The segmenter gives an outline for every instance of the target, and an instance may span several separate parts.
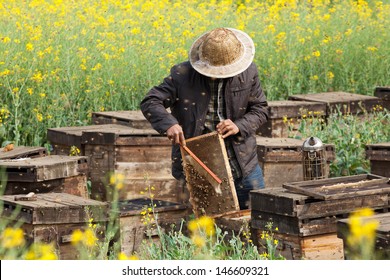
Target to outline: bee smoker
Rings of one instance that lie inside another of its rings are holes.
[[[304,180],[313,180],[326,178],[326,174],[325,170],[326,162],[324,145],[320,139],[316,137],[308,137],[304,142],[302,147],[303,159],[303,176]]]

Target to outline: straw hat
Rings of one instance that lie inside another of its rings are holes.
[[[253,41],[245,32],[231,28],[217,28],[200,36],[192,45],[189,54],[189,60],[194,69],[205,76],[217,78],[225,78],[234,76],[246,70],[252,62],[254,57],[255,49]]]

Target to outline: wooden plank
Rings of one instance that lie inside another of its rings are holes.
[[[207,215],[211,216],[240,209],[239,206],[236,192],[223,139],[218,133],[214,132],[186,140],[187,146],[199,159],[223,181],[221,185],[221,194],[217,194],[211,184],[202,176],[201,176],[191,164],[184,150],[181,150],[183,160],[183,164],[190,196],[190,201],[193,207],[193,210],[196,216]]]
[[[390,193],[390,185],[386,184],[390,179],[384,177],[372,174],[349,176],[315,180],[311,181],[305,181],[289,183],[284,184],[283,187],[289,190],[311,196],[315,198],[327,200],[328,199],[338,199],[363,195]]]
[[[20,146],[16,146],[13,150],[5,152],[2,148],[0,151],[0,160],[9,159],[34,158],[37,157],[42,157],[47,155],[47,151],[46,148],[42,147],[34,147]]]
[[[281,119],[285,117],[290,118],[302,117],[304,115],[308,116],[312,115],[319,116],[325,116],[326,112],[326,105],[321,102],[311,102],[295,100],[283,100],[281,101],[268,101],[268,108],[270,116],[270,119]]]
[[[170,162],[162,161],[160,162],[116,162],[115,167],[116,172],[123,174],[127,179],[143,179],[146,177],[156,178],[169,180],[173,179],[171,172],[171,166]]]
[[[365,151],[366,159],[373,161],[390,161],[390,142],[383,142],[385,143],[370,144],[366,145]]]
[[[124,125],[135,128],[143,129],[147,128],[148,130],[152,128],[150,123],[145,118],[140,110],[134,111],[117,111],[95,112],[92,113],[92,123],[96,125],[103,124],[117,124]]]
[[[386,177],[390,179],[390,161],[371,161],[370,163],[371,173],[374,174],[381,176]]]

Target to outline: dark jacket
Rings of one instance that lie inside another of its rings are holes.
[[[185,62],[172,67],[170,76],[166,77],[160,85],[152,88],[141,103],[141,109],[145,117],[158,132],[164,134],[173,124],[181,124],[186,139],[196,136],[201,135],[204,128],[205,119],[210,99],[209,78],[202,75],[192,68],[190,62]],[[260,126],[268,120],[267,101],[261,88],[256,65],[252,63],[247,70],[234,77],[227,79],[225,90],[226,113],[228,118],[236,124],[240,131],[237,135],[229,137],[233,144],[234,150],[244,176],[250,173],[258,162],[255,135]],[[183,177],[181,158],[179,146],[175,145],[172,150],[172,175],[178,179]],[[171,114],[165,109],[170,108]]]

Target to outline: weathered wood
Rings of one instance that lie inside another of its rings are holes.
[[[28,158],[43,157],[47,155],[47,152],[46,148],[42,147],[34,147],[20,146],[16,146],[13,150],[5,152],[2,148],[0,151],[0,160],[9,159],[17,159]]]
[[[251,227],[258,229],[262,229],[266,228],[267,223],[272,222],[273,226],[278,228],[280,233],[291,234],[301,236],[309,236],[319,234],[331,233],[336,231],[336,227],[337,217],[333,216],[322,218],[304,219],[300,219],[296,217],[284,216],[273,214],[274,213],[255,211],[257,210],[252,210],[252,214]]]
[[[387,143],[382,143],[372,144],[366,145],[366,150],[365,148],[366,155],[366,159],[370,160],[371,173],[390,178],[390,142],[385,142]]]
[[[183,160],[183,164],[190,196],[190,201],[196,216],[207,215],[211,216],[240,209],[236,192],[224,142],[221,136],[217,132],[211,133],[192,138],[186,140],[187,146],[200,160],[222,180],[221,189],[221,194],[217,194],[208,180],[199,174],[195,168],[186,157],[187,155],[183,148],[181,151]]]
[[[362,174],[364,175],[359,175],[339,177],[324,179],[287,183],[283,184],[283,187],[291,191],[301,193],[316,198],[325,200],[332,199],[340,199],[349,197],[353,197],[361,195],[368,195],[386,193],[390,193],[390,185],[386,183],[390,180],[384,177],[372,174]]]
[[[105,124],[115,124],[126,125],[134,128],[145,129],[150,129],[152,128],[150,124],[143,115],[139,109],[135,111],[117,111],[95,112],[92,113],[92,123],[96,125]]]
[[[53,155],[49,156],[33,158],[28,158],[20,160],[0,160],[0,168],[4,168],[6,172],[8,181],[13,182],[39,182],[78,175],[85,172],[85,169],[87,161],[87,157],[80,157],[62,156]]]
[[[84,173],[79,175],[69,177],[39,182],[7,182],[4,188],[0,187],[0,192],[5,195],[18,194],[27,194],[31,192],[38,193],[46,193],[50,192],[61,193],[66,193],[80,196],[85,198],[89,198],[87,187],[87,177]]]
[[[318,102],[312,102],[298,101],[287,100],[283,101],[268,101],[269,118],[268,122],[261,126],[257,133],[264,137],[288,137],[290,132],[290,128],[285,119],[291,120],[294,125],[294,131],[297,130],[302,118],[311,117],[324,117],[326,112],[326,105],[322,103]]]
[[[383,107],[390,111],[390,86],[384,86],[382,87],[376,87],[374,91],[374,96],[382,99],[383,105]]]
[[[365,112],[373,112],[375,107],[382,105],[382,101],[379,97],[343,92],[325,92],[323,93],[309,94],[305,94],[293,95],[288,97],[289,100],[297,100],[306,101],[321,102],[327,105],[326,115],[327,113],[327,117],[339,109],[342,114],[357,114]]]
[[[251,214],[251,210],[247,209],[245,210],[233,211],[215,216],[214,218],[216,225],[220,228],[225,232],[227,232],[228,236],[238,236],[244,239],[250,239],[251,230],[250,228]]]
[[[71,146],[81,145],[81,154],[87,157],[89,162],[89,179],[91,182],[91,198],[104,201],[109,200],[111,193],[111,189],[107,188],[110,176],[115,173],[123,173],[125,185],[120,193],[120,198],[137,198],[147,185],[143,182],[147,177],[151,186],[155,185],[157,198],[164,199],[170,199],[178,198],[175,182],[176,181],[171,174],[171,155],[172,143],[164,136],[159,135],[156,131],[148,128],[136,128],[128,126],[115,124],[105,124],[103,125],[95,125],[80,127],[71,127],[59,128],[51,131],[53,141],[57,143],[58,153],[69,152]],[[168,186],[172,187],[170,195],[165,191]],[[164,197],[158,197],[159,193]],[[125,190],[130,192],[126,195]]]
[[[23,218],[25,223],[34,224],[50,224],[73,223],[77,223],[88,222],[91,216],[96,218],[99,221],[106,221],[107,219],[108,205],[105,203],[64,193],[39,193],[36,201],[15,201],[15,196],[24,196],[22,195],[8,195],[0,196],[0,200],[3,200],[4,209],[2,215],[5,217],[10,217],[13,211],[19,207],[22,207],[16,219]]]
[[[359,208],[368,207],[374,209],[383,209],[389,207],[389,196],[387,193],[381,194],[362,196],[351,197],[347,199],[323,200],[315,199],[311,197],[300,194],[292,193],[285,189],[281,188],[258,190],[251,192],[251,201],[252,209],[262,212],[268,212],[284,216],[296,217],[300,219],[309,219],[333,216],[336,216],[349,213]]]
[[[266,188],[282,187],[283,183],[302,181],[303,179],[303,162],[302,147],[304,140],[301,140],[289,138],[271,138],[256,136],[257,147],[257,151],[259,163],[263,171],[263,175]],[[335,149],[333,144],[324,144],[324,146],[326,161],[325,171],[326,177],[329,176],[330,163],[335,159]]]
[[[279,253],[288,260],[340,260],[344,259],[343,240],[337,237],[335,233],[322,234],[302,237],[296,235],[277,233],[279,232],[273,232],[275,239],[279,241],[278,247],[276,253],[277,254]],[[263,232],[263,230],[258,229],[254,231],[254,241],[259,248],[260,252],[262,252],[265,245],[265,240],[261,239]]]
[[[139,249],[143,242],[147,242],[151,240],[159,240],[157,225],[162,232],[170,232],[174,226],[178,231],[183,220],[187,220],[189,213],[188,209],[186,205],[159,200],[152,201],[148,199],[135,199],[137,200],[120,201],[119,206],[120,211],[119,216],[120,234],[119,239],[121,251],[129,255],[131,255]],[[149,218],[147,208],[153,209],[150,214]]]

